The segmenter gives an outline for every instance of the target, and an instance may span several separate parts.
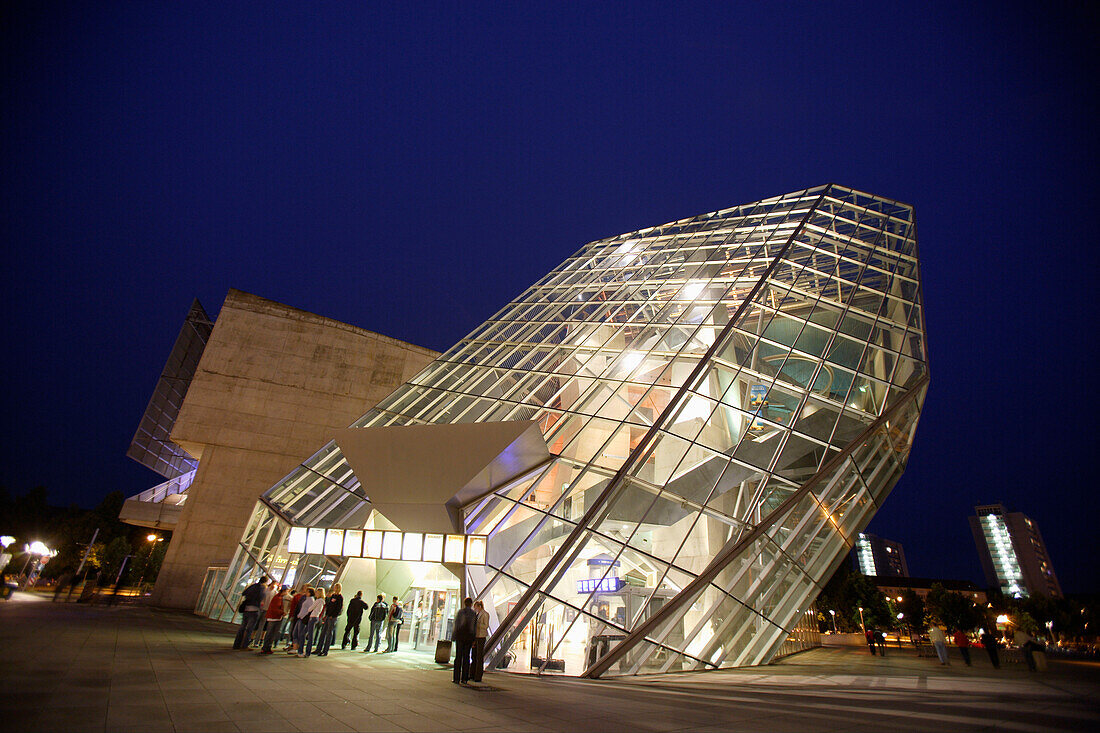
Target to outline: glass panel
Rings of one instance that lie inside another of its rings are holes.
[[[362,556],[363,540],[363,530],[346,530],[344,538],[343,555],[350,557],[358,557]]]
[[[444,536],[440,534],[426,534],[424,540],[423,562],[443,562],[443,552]]]
[[[324,554],[329,555],[341,555],[343,548],[343,539],[344,531],[339,529],[329,529],[326,533],[324,548]]]
[[[381,554],[382,559],[396,560],[401,559],[402,539],[402,533],[386,531],[383,535]]]
[[[484,565],[486,556],[486,538],[481,536],[471,536],[467,537],[466,562],[469,565]]]
[[[383,531],[367,530],[365,533],[363,557],[368,558],[378,559],[382,557]]]
[[[444,561],[448,563],[462,563],[464,560],[465,538],[461,535],[447,535],[446,540],[444,556]]]
[[[310,528],[308,531],[306,549],[307,553],[312,554],[323,554],[325,545],[325,529],[321,528]]]
[[[404,534],[401,552],[401,559],[405,561],[415,561],[419,562],[422,558],[423,535],[419,533],[408,532]]]
[[[289,532],[288,547],[288,552],[293,553],[304,553],[306,549],[307,528],[303,527],[292,527]]]

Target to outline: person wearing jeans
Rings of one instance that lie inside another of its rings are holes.
[[[314,603],[311,605],[309,613],[306,619],[307,623],[305,629],[305,642],[304,657],[310,657],[315,640],[315,633],[324,610],[325,592],[323,588],[316,588]]]
[[[335,635],[335,626],[343,607],[343,601],[340,584],[336,583],[332,587],[331,592],[324,603],[323,617],[318,648],[318,656],[327,656]]]
[[[233,649],[244,650],[248,649],[250,639],[258,623],[263,610],[262,603],[265,584],[267,580],[266,576],[249,586],[243,591],[241,604],[239,609],[242,614],[242,620],[233,644]]]
[[[317,601],[315,596],[316,592],[314,588],[308,588],[306,596],[298,603],[295,643],[298,657],[304,657],[304,653],[306,633],[311,612]]]
[[[946,637],[943,631],[937,625],[933,624],[929,628],[929,637],[935,649],[941,665],[949,665],[946,644]]]
[[[289,587],[283,585],[272,599],[266,613],[266,630],[261,654],[268,655],[273,654],[273,648],[282,625],[285,612]]]
[[[387,617],[389,609],[382,596],[378,594],[376,603],[372,606],[369,614],[370,628],[364,653],[368,653],[372,651],[372,643],[375,653],[380,650],[382,626]]]

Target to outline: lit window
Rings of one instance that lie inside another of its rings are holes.
[[[464,550],[465,538],[461,535],[447,535],[445,546],[444,561],[450,563],[462,563],[464,559]]]
[[[424,539],[424,545],[423,560],[426,562],[442,562],[443,556],[444,536],[440,534],[427,534]]]
[[[362,556],[363,542],[363,530],[346,530],[344,540],[343,554],[348,557],[358,557]]]
[[[292,527],[290,530],[287,549],[289,553],[304,553],[306,550],[307,528],[303,527]]]
[[[420,561],[422,556],[423,534],[410,532],[404,534],[402,545],[402,560],[407,561]]]
[[[382,552],[383,532],[374,530],[368,530],[365,534],[363,555],[365,558],[378,559],[382,557]]]
[[[397,560],[401,559],[401,532],[385,532],[383,537],[382,548],[382,559]]]
[[[469,536],[467,539],[467,548],[466,563],[472,565],[484,565],[486,553],[486,538],[482,536]]]
[[[343,548],[343,539],[344,531],[340,529],[328,529],[326,535],[324,550],[324,554],[329,555],[341,555]]]
[[[306,552],[310,554],[323,554],[325,538],[325,530],[322,528],[310,528],[308,531],[306,547]]]

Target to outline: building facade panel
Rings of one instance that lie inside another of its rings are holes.
[[[198,468],[184,496],[175,496],[173,536],[153,594],[153,602],[162,606],[193,609],[209,569],[229,564],[258,497],[335,429],[345,427],[368,406],[428,364],[437,353],[232,289],[221,309],[171,429],[171,444],[196,459]]]

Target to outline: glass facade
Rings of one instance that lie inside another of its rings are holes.
[[[196,298],[192,304],[167,361],[158,380],[144,414],[127,452],[128,456],[168,479],[175,479],[196,469],[199,462],[168,439],[213,328],[213,322]]]
[[[516,670],[599,676],[640,674],[761,664],[798,644],[810,605],[904,470],[929,379],[912,207],[830,184],[587,244],[364,416],[353,427],[525,420],[537,422],[553,458],[461,508],[466,533],[488,537],[484,567],[465,567],[466,592],[485,600],[491,619],[486,664]],[[331,442],[266,494],[257,507],[210,614],[228,618],[239,590],[261,569],[285,581],[335,578],[346,560],[324,553],[292,555],[286,550],[291,526],[385,529],[336,444]]]

